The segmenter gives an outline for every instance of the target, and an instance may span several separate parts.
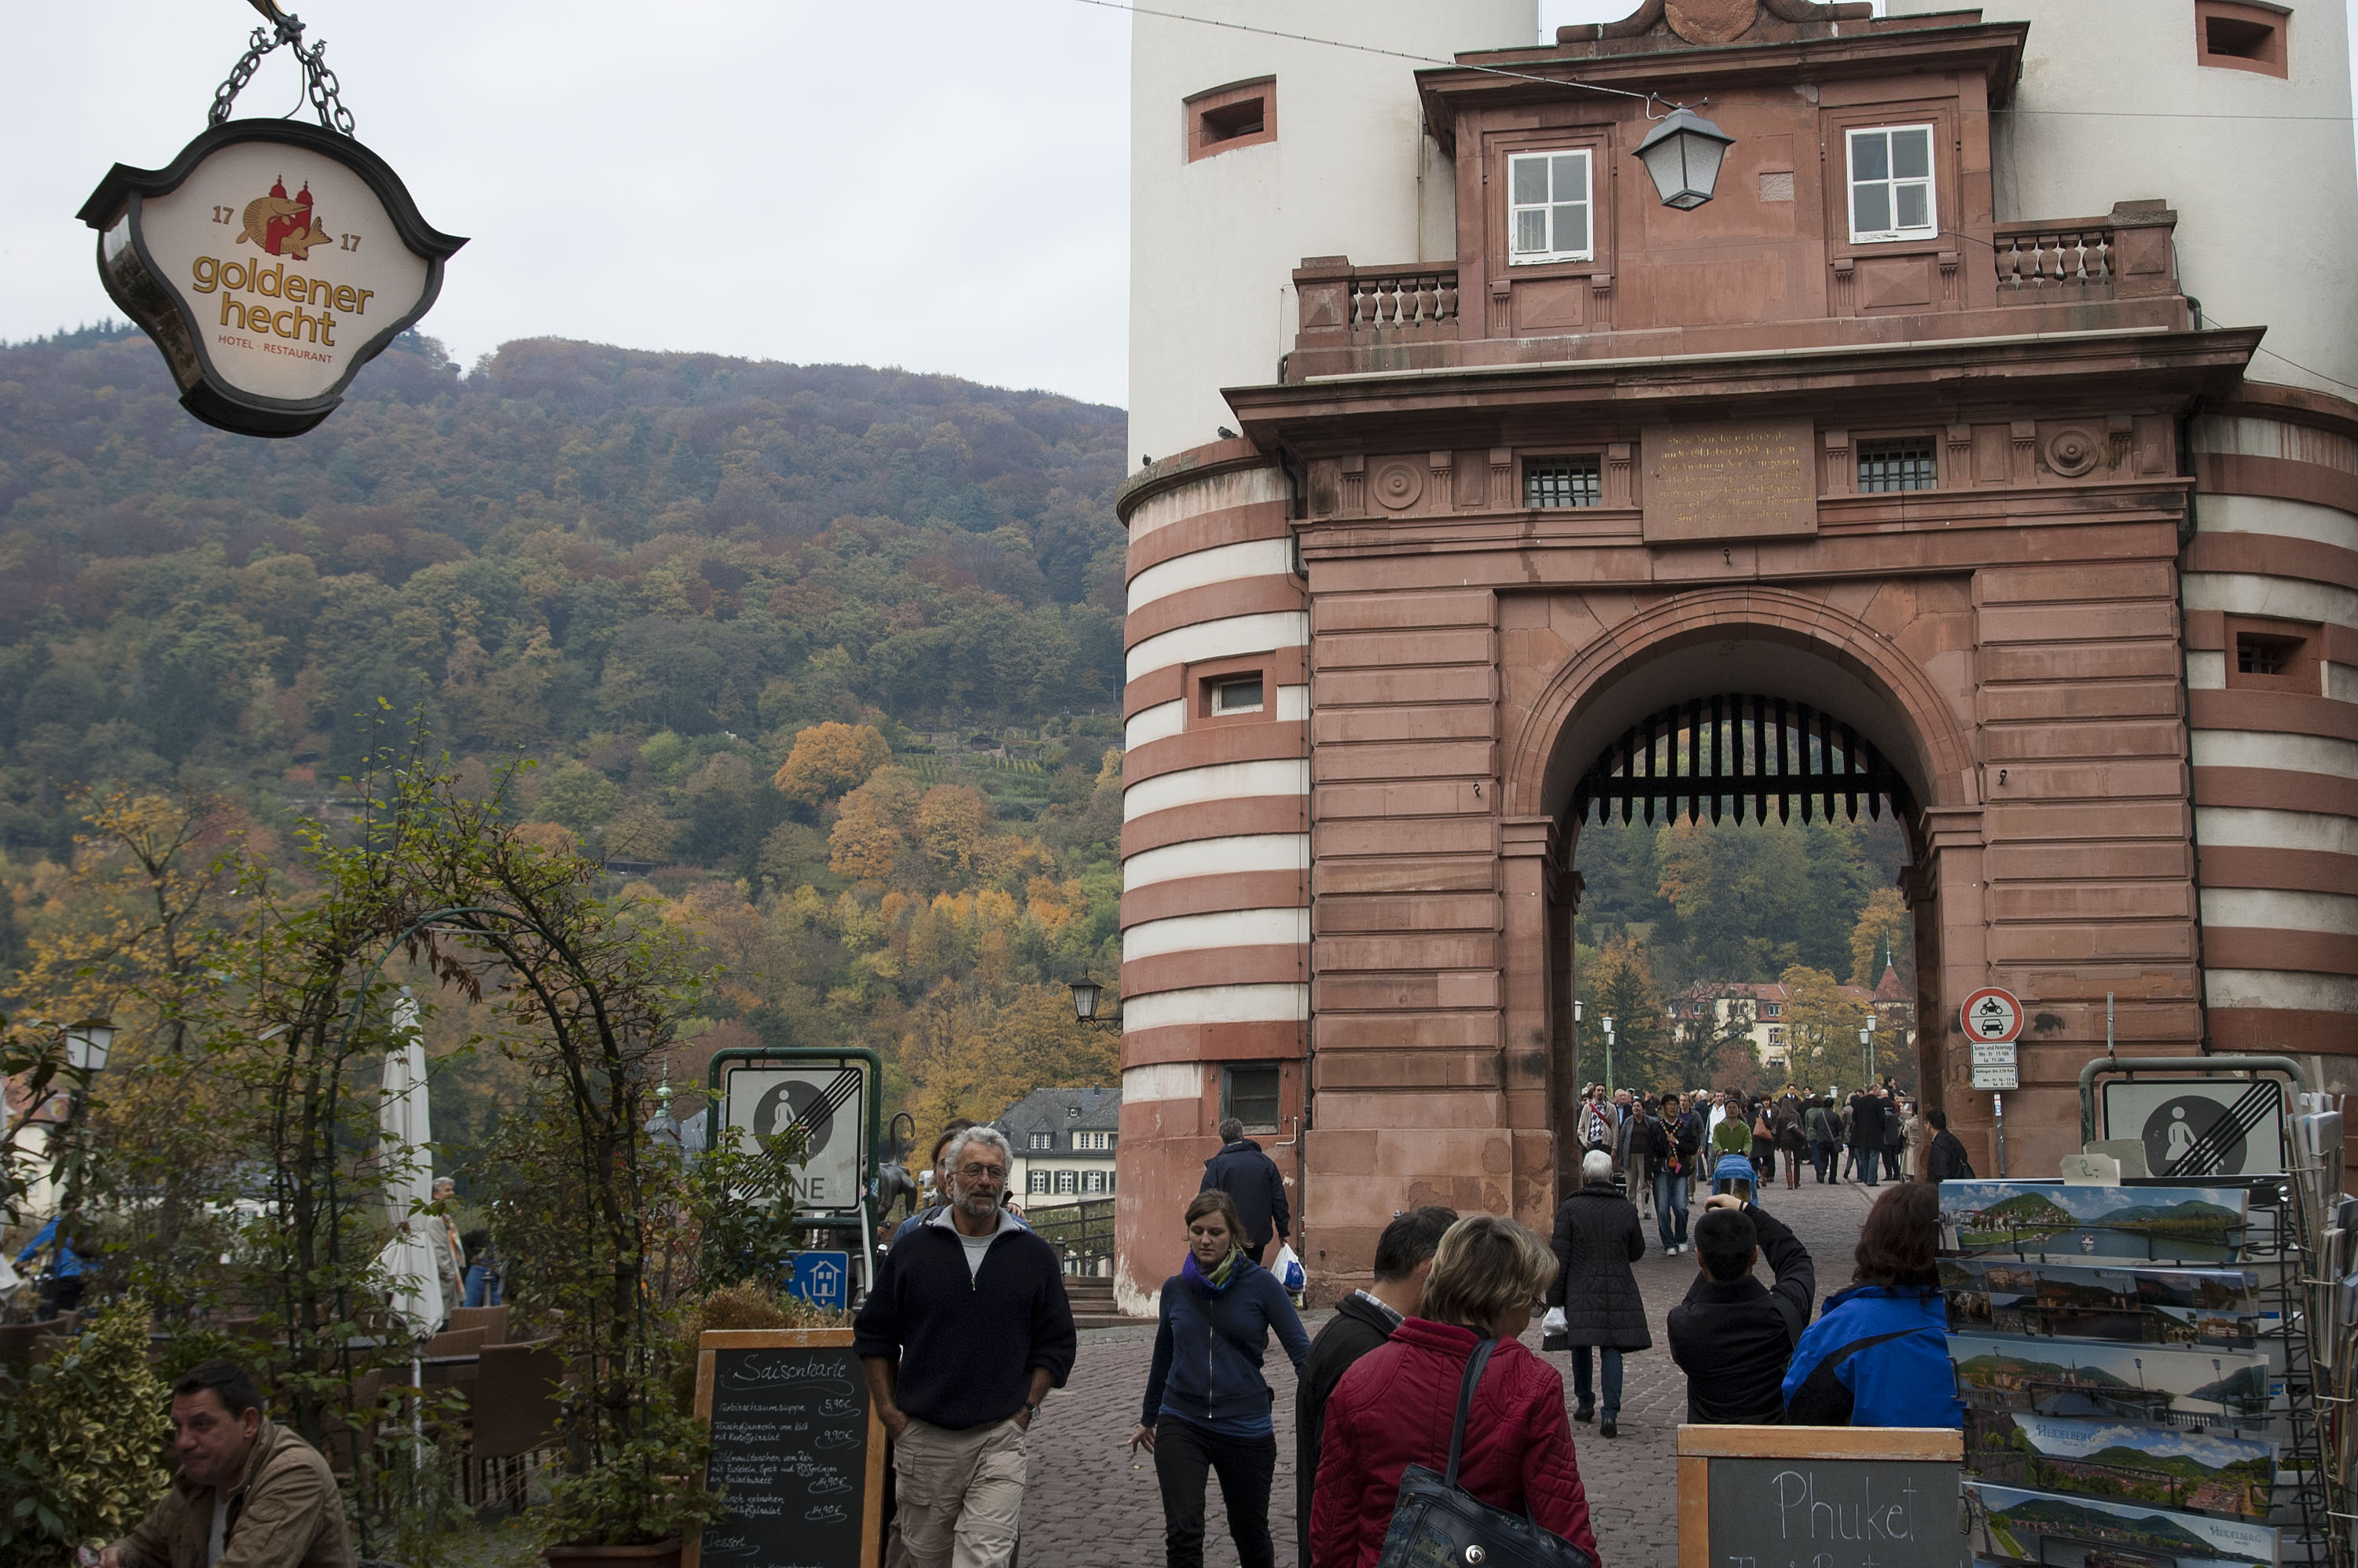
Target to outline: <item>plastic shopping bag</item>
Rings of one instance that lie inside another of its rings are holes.
[[[1282,1289],[1290,1294],[1299,1294],[1306,1284],[1306,1272],[1297,1255],[1289,1243],[1282,1243],[1272,1263],[1271,1271],[1276,1276]]]
[[[1548,1308],[1542,1319],[1542,1351],[1563,1350],[1568,1347],[1568,1329],[1563,1307],[1556,1306]]]

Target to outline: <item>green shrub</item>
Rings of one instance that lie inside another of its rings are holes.
[[[164,1456],[170,1433],[168,1390],[146,1361],[149,1311],[145,1300],[134,1296],[107,1308],[78,1340],[14,1386],[0,1373],[0,1560],[26,1568],[64,1568],[79,1543],[114,1541],[144,1517],[168,1481]]]

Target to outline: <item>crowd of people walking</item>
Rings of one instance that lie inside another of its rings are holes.
[[[1270,1255],[1292,1229],[1282,1173],[1239,1127],[1224,1123],[1197,1194],[1178,1217],[1177,1267],[1159,1291],[1156,1339],[1130,1450],[1153,1463],[1170,1568],[1200,1568],[1214,1481],[1242,1568],[1274,1568],[1279,1547],[1269,1517],[1279,1453],[1268,1357],[1273,1345],[1295,1369],[1294,1475],[1298,1568],[1376,1568],[1412,1466],[1454,1474],[1455,1496],[1512,1514],[1594,1563],[1596,1553],[1573,1432],[1618,1435],[1627,1358],[1655,1347],[1634,1266],[1649,1252],[1646,1215],[1662,1252],[1696,1254],[1697,1273],[1668,1320],[1670,1354],[1686,1377],[1689,1422],[1953,1426],[1936,1275],[1937,1179],[1971,1173],[1946,1126],[1885,1083],[1852,1095],[1589,1092],[1577,1119],[1580,1182],[1560,1203],[1549,1239],[1509,1218],[1424,1206],[1398,1213],[1379,1238],[1368,1282],[1340,1300],[1314,1339]],[[858,1326],[873,1396],[893,1438],[898,1510],[886,1561],[936,1568],[1004,1563],[1015,1542],[1028,1424],[1071,1368],[1076,1340],[1053,1255],[1007,1208],[1007,1145],[990,1128],[957,1128],[936,1149],[937,1185],[950,1201],[903,1226]],[[1815,1184],[1885,1185],[1861,1231],[1850,1280],[1814,1318],[1819,1265],[1760,1195],[1800,1186],[1805,1167]],[[1539,1350],[1523,1343],[1534,1314],[1544,1311]]]

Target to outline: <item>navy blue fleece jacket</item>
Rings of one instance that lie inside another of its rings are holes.
[[[1260,1436],[1271,1433],[1272,1393],[1260,1372],[1267,1336],[1274,1331],[1298,1372],[1311,1350],[1309,1338],[1282,1286],[1269,1271],[1240,1255],[1228,1287],[1207,1297],[1190,1287],[1180,1274],[1167,1280],[1161,1292],[1158,1332],[1141,1411],[1141,1424],[1152,1427],[1163,1412],[1227,1436]]]
[[[946,1211],[899,1240],[888,1253],[873,1290],[855,1318],[855,1353],[860,1357],[898,1361],[894,1401],[905,1414],[938,1426],[960,1431],[1011,1419],[1025,1405],[1033,1369],[1045,1368],[1057,1388],[1065,1383],[1076,1353],[1076,1330],[1056,1256],[1049,1245],[1005,1213],[978,1271],[970,1271],[962,1243]]]

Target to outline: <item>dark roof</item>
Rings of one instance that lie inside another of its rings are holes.
[[[1009,1108],[993,1124],[1007,1134],[1017,1153],[1022,1153],[1032,1132],[1068,1133],[1074,1130],[1118,1131],[1121,1092],[1118,1087],[1052,1087],[1038,1088]],[[1059,1150],[1070,1150],[1069,1137],[1057,1141]]]

